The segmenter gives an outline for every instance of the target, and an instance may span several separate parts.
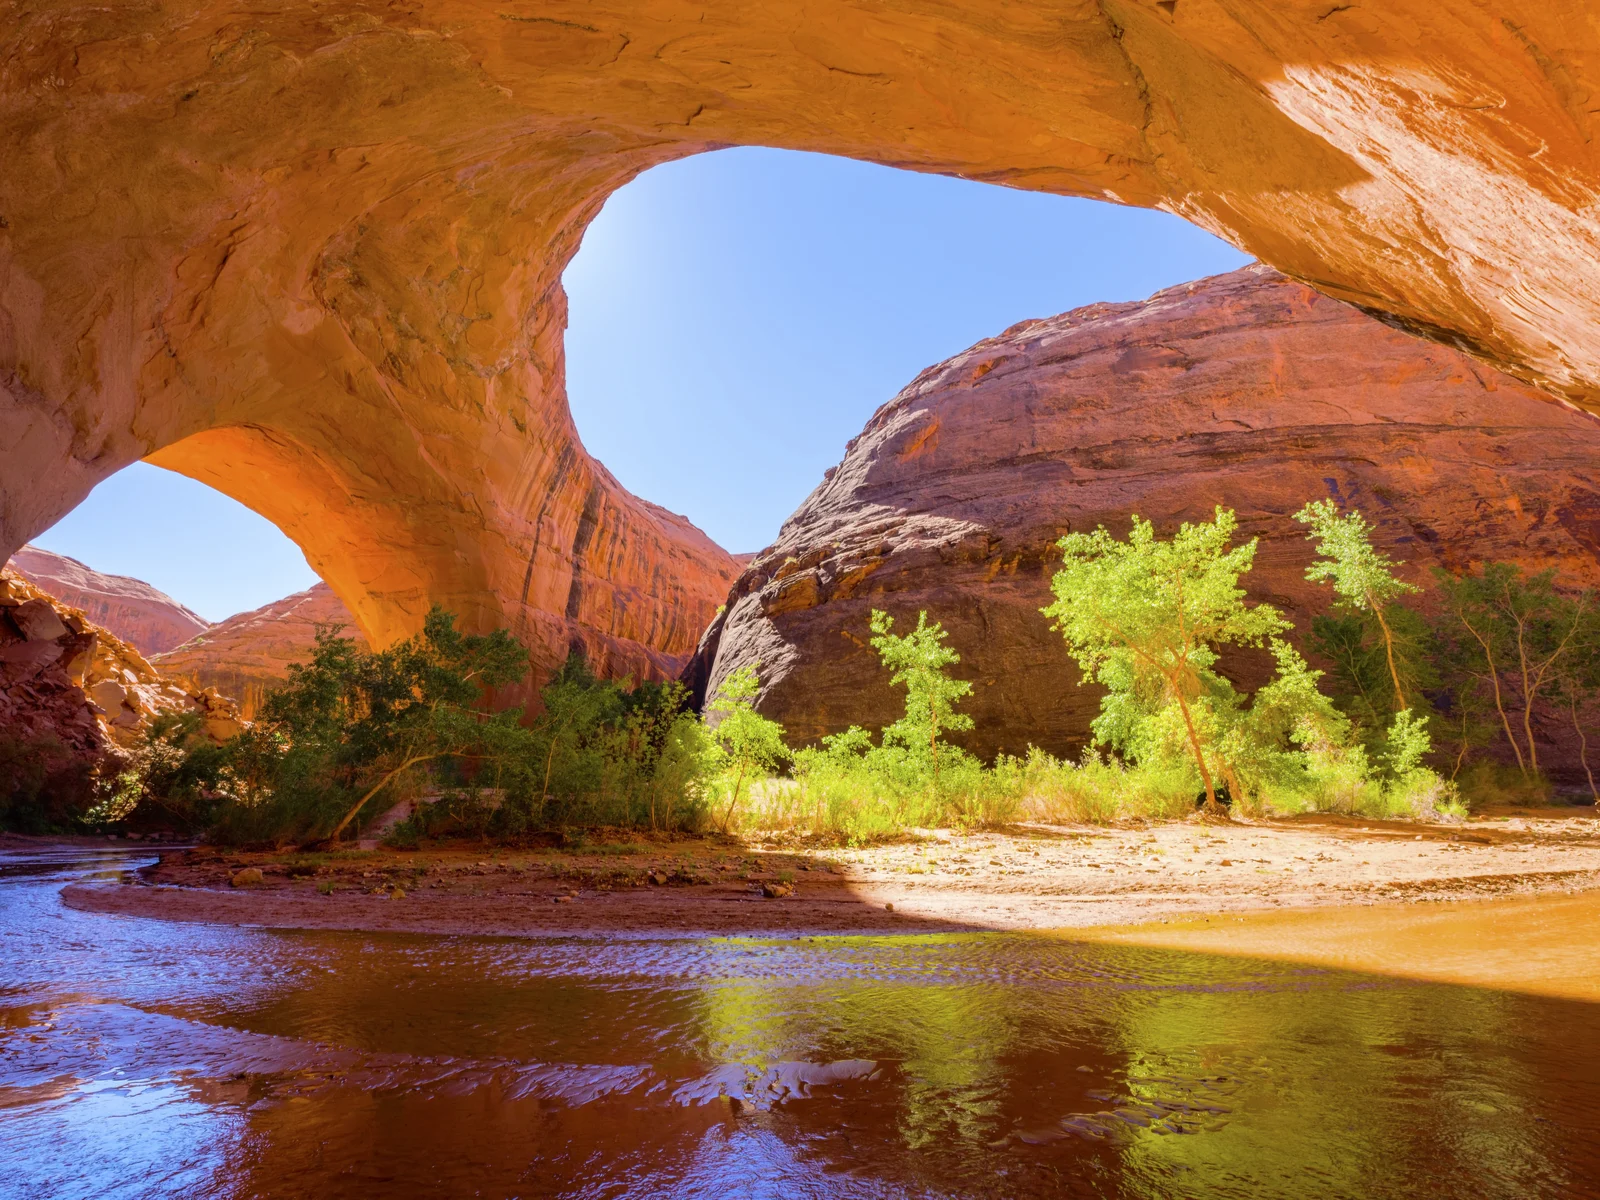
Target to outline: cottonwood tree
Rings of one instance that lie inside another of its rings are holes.
[[[1402,565],[1377,551],[1371,543],[1371,527],[1358,509],[1341,516],[1332,500],[1309,501],[1295,516],[1296,520],[1311,527],[1308,539],[1316,542],[1320,558],[1305,571],[1308,581],[1332,583],[1340,607],[1359,618],[1369,618],[1375,623],[1393,693],[1393,713],[1410,708],[1423,655],[1415,640],[1396,628],[1395,607],[1400,597],[1419,593],[1421,588],[1396,576],[1395,567]],[[1351,672],[1359,680],[1362,672]]]
[[[1398,577],[1394,568],[1403,565],[1376,551],[1371,540],[1372,527],[1358,509],[1341,516],[1333,502],[1327,499],[1307,503],[1294,517],[1312,528],[1307,538],[1315,542],[1320,556],[1306,571],[1308,581],[1331,583],[1336,596],[1336,615],[1313,617],[1313,646],[1333,663],[1344,690],[1341,698],[1348,713],[1372,741],[1382,733],[1381,762],[1388,765],[1413,756],[1420,739],[1424,756],[1432,751],[1427,712],[1423,687],[1439,682],[1430,660],[1428,626],[1419,614],[1399,602],[1402,597],[1420,593],[1421,588]],[[1399,770],[1390,766],[1389,773],[1394,780],[1413,773],[1415,766]]]
[[[872,610],[869,625],[875,636],[870,640],[885,667],[892,671],[891,685],[907,687],[905,715],[882,731],[884,746],[898,745],[929,764],[934,786],[938,786],[940,753],[946,734],[973,729],[973,718],[956,711],[956,705],[973,690],[969,682],[948,677],[947,668],[960,662],[960,654],[944,645],[948,635],[939,622],[928,623],[926,610],[919,613],[917,628],[904,635],[893,634],[894,619],[884,611]]]
[[[319,629],[311,661],[290,667],[287,685],[266,699],[259,721],[282,739],[285,750],[278,777],[315,784],[317,777],[331,777],[356,796],[327,837],[335,841],[376,795],[412,770],[443,759],[506,760],[528,752],[528,731],[520,727],[520,708],[491,713],[481,707],[487,689],[516,681],[527,671],[527,651],[503,630],[487,635],[465,635],[455,628],[453,616],[437,607],[428,613],[421,633],[382,652],[368,651],[339,636],[335,626]]]
[[[783,740],[783,730],[780,724],[757,713],[754,706],[760,690],[759,662],[740,667],[725,677],[716,694],[706,705],[706,716],[713,744],[720,753],[723,769],[734,776],[728,807],[722,820],[722,831],[726,833],[745,780],[774,770],[791,755]]]
[[[589,766],[589,771],[571,770],[567,781],[569,791],[586,780],[571,777],[598,773],[598,765],[582,761],[582,752],[598,731],[617,718],[624,706],[622,689],[616,682],[599,680],[594,676],[581,650],[573,647],[562,667],[541,690],[542,712],[534,724],[535,737],[542,742],[543,758],[539,795],[542,808],[552,800],[552,781],[558,768]]]
[[[1098,681],[1109,689],[1097,729],[1102,738],[1119,715],[1150,706],[1174,708],[1203,783],[1208,810],[1217,811],[1216,786],[1208,744],[1217,733],[1195,708],[1206,691],[1232,691],[1214,672],[1218,646],[1230,645],[1259,646],[1291,626],[1272,605],[1247,605],[1238,579],[1252,568],[1257,541],[1232,546],[1237,521],[1233,512],[1218,506],[1211,522],[1184,523],[1170,540],[1157,539],[1152,524],[1134,514],[1128,541],[1117,540],[1102,525],[1092,533],[1072,533],[1059,540],[1064,566],[1051,579],[1056,601],[1042,610],[1054,623],[1088,680]]]
[[[1496,714],[1524,775],[1539,773],[1538,750],[1533,731],[1535,710],[1541,698],[1550,696],[1564,670],[1576,665],[1594,609],[1591,593],[1565,594],[1557,588],[1554,568],[1527,577],[1515,563],[1486,563],[1480,573],[1456,577],[1441,569],[1435,571],[1448,620],[1466,652],[1467,669],[1488,688]],[[1512,712],[1516,713],[1521,735],[1513,729]]]
[[[1593,801],[1600,807],[1600,792],[1588,759],[1588,734],[1596,701],[1600,699],[1600,611],[1592,607],[1585,613],[1574,646],[1559,661],[1556,669],[1555,698],[1558,707],[1564,710],[1579,741],[1579,761],[1584,770]]]

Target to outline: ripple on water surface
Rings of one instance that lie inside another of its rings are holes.
[[[1179,952],[1012,935],[536,941],[257,931],[70,912],[56,898],[62,882],[127,866],[126,856],[72,854],[0,857],[0,1130],[7,1196],[785,1196],[1425,1197],[1583,1195],[1599,1192],[1600,1072],[1591,1008],[1577,1003]]]

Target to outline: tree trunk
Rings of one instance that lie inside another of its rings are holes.
[[[1587,761],[1587,738],[1580,721],[1576,693],[1569,693],[1569,708],[1574,728],[1580,739],[1580,761],[1584,768],[1595,804],[1600,807],[1600,790],[1597,790],[1594,777]]]
[[[405,761],[385,775],[381,780],[364,794],[343,817],[327,840],[337,841],[342,832],[371,798],[400,773],[421,762],[427,761],[443,756],[439,754],[428,754],[408,757]]]
[[[1184,667],[1180,667],[1175,675],[1168,680],[1178,702],[1193,752],[1201,773],[1206,795],[1206,811],[1213,815],[1219,811],[1211,775],[1204,758],[1203,751],[1183,691],[1183,680]],[[1178,630],[1178,645],[1187,649],[1188,639],[1184,621],[1184,600],[1183,579],[1180,572],[1175,581],[1175,589]],[[1187,667],[1188,658],[1186,652],[1181,662]]]
[[[1468,718],[1463,705],[1461,745],[1450,776],[1451,781],[1455,780],[1463,764],[1468,753]]]
[[[1520,771],[1527,776],[1528,770],[1521,747],[1513,733],[1503,703],[1497,668],[1486,640],[1466,621],[1465,617],[1457,612],[1463,624],[1479,644],[1485,655],[1485,660],[1488,667],[1488,676],[1492,686],[1496,710],[1502,721],[1503,728],[1516,756]]]
[[[1381,606],[1374,603],[1370,605],[1378,622],[1384,638],[1387,661],[1396,695],[1397,711],[1409,708],[1398,673],[1394,653],[1394,638],[1383,615]]]
[[[1187,703],[1182,693],[1180,680],[1174,692],[1179,704],[1193,752],[1203,780],[1206,796],[1206,810],[1213,814],[1219,810],[1210,772],[1206,764],[1202,748],[1195,729]]]
[[[731,817],[736,805],[745,770],[745,766],[741,764],[735,783],[728,808],[725,814],[721,832],[726,835],[731,821]]]
[[[551,746],[547,758],[547,762],[541,794],[541,812],[548,801],[550,779],[553,769],[553,758],[559,743],[559,738],[553,735]]]
[[[1231,765],[1224,764],[1223,771],[1225,780],[1233,795],[1234,803],[1243,806],[1245,797],[1244,789]]]
[[[1533,774],[1538,773],[1537,754],[1531,727],[1531,711],[1534,697],[1533,688],[1530,684],[1526,649],[1524,643],[1523,624],[1519,621],[1517,644],[1518,648],[1519,668],[1521,674],[1523,707],[1522,719],[1529,759],[1529,766]]]

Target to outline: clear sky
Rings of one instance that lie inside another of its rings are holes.
[[[564,276],[571,302],[567,345],[570,401],[584,443],[628,488],[693,520],[731,551],[762,549],[874,411],[924,368],[1016,323],[1098,301],[1135,300],[1167,286],[1242,266],[1248,257],[1183,221],[1165,214],[906,172],[813,154],[736,148],[656,167],[611,197]],[[35,543],[104,570],[144,578],[211,621],[310,586],[315,577],[296,548],[266,521],[201,484],[140,463],[114,476]]]

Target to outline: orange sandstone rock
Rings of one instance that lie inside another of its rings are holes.
[[[50,525],[109,473],[142,457],[202,479],[260,511],[295,539],[376,644],[415,630],[433,601],[458,611],[468,626],[511,625],[549,666],[578,639],[611,671],[662,672],[688,650],[731,576],[729,558],[685,523],[633,498],[582,450],[567,412],[561,338],[567,312],[559,276],[607,195],[647,167],[722,145],[757,144],[826,152],[1022,187],[1169,208],[1297,277],[1592,408],[1600,405],[1600,229],[1595,119],[1600,30],[1580,0],[1344,5],[1304,0],[1073,0],[1060,4],[666,3],[661,0],[544,0],[533,8],[464,2],[124,5],[58,1],[0,7],[0,556]]]
[[[927,370],[877,413],[769,547],[744,572],[688,671],[691,684],[713,689],[737,667],[759,661],[764,686],[759,708],[805,742],[856,723],[873,730],[900,715],[904,701],[868,644],[870,609],[886,609],[905,627],[923,609],[945,626],[975,692],[963,705],[978,727],[964,742],[983,754],[1024,752],[1029,744],[1075,756],[1100,703],[1044,617],[1061,534],[1102,524],[1122,538],[1136,512],[1167,536],[1183,521],[1208,519],[1217,504],[1237,510],[1242,538],[1261,538],[1248,593],[1282,607],[1305,635],[1312,615],[1329,610],[1330,591],[1303,578],[1315,551],[1292,516],[1307,500],[1328,496],[1366,512],[1381,548],[1406,564],[1401,573],[1426,584],[1431,566],[1460,570],[1493,558],[1560,569],[1570,584],[1600,586],[1600,419],[1549,403],[1542,393],[1455,350],[1415,339],[1258,265],[1159,293],[1142,303],[1097,305],[1015,327]],[[1250,688],[1265,681],[1271,660],[1255,652],[1225,657],[1223,667]],[[1542,761],[1576,768],[1565,725],[1540,727]]]
[[[187,677],[236,700],[245,719],[253,719],[265,694],[286,679],[288,665],[310,659],[318,626],[342,626],[342,634],[365,644],[347,608],[325,583],[260,608],[230,617],[169,652],[154,657],[154,665],[165,674]]]
[[[214,690],[162,675],[130,644],[90,621],[81,610],[54,598],[9,568],[0,572],[0,736],[11,748],[30,747],[42,758],[64,755],[89,767],[139,741],[152,718],[169,713],[200,715],[204,732],[221,743],[243,728],[237,706]],[[13,757],[5,766],[14,770],[20,762]]]
[[[84,612],[89,621],[112,632],[148,657],[170,650],[208,628],[208,622],[172,598],[140,579],[97,572],[75,559],[33,546],[25,546],[11,557],[10,567],[50,595]]]

